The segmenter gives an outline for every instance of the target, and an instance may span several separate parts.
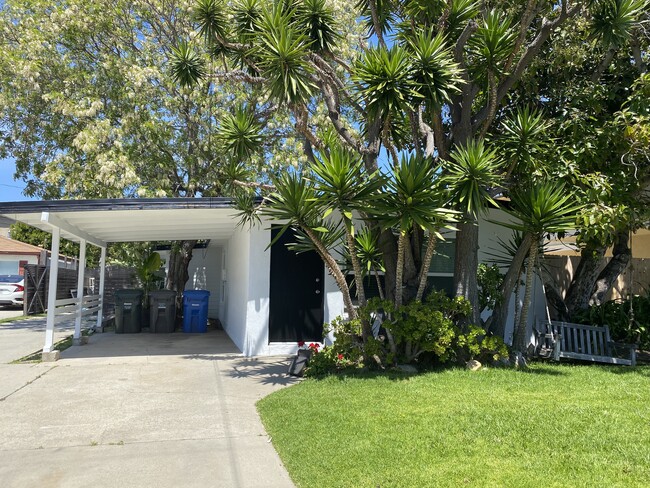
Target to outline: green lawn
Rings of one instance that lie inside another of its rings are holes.
[[[635,487],[650,487],[650,367],[628,368],[624,367],[533,365],[528,372],[493,368],[476,372],[459,369],[408,376],[329,377],[321,380],[311,379],[273,394],[258,402],[258,409],[275,446],[295,483],[300,487],[463,487]]]

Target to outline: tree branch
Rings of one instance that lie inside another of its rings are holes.
[[[348,100],[352,107],[357,111],[360,116],[364,117],[366,116],[366,112],[361,105],[357,103],[352,95],[348,91],[344,83],[336,74],[333,68],[321,57],[314,53],[310,55],[314,67],[321,75],[323,81],[330,80],[343,95],[346,100]]]
[[[556,28],[562,24],[565,20],[578,14],[582,8],[582,4],[578,2],[571,8],[567,8],[567,0],[563,0],[562,3],[560,13],[554,20],[550,21],[545,18],[542,21],[542,26],[534,40],[530,43],[517,63],[514,71],[507,77],[503,81],[499,86],[496,98],[496,105],[499,105],[508,92],[521,77],[526,69],[541,49],[545,42]],[[474,123],[474,127],[478,127],[481,123],[485,121],[488,115],[488,107],[484,107],[476,116]]]
[[[379,21],[379,16],[378,16],[376,0],[368,0],[368,4],[371,15],[374,30],[377,37],[379,43],[382,48],[386,49],[386,45],[381,28]]]
[[[321,85],[321,89],[328,112],[329,117],[336,131],[344,142],[361,154],[366,154],[370,151],[363,146],[361,142],[355,138],[341,120],[340,107],[337,93],[332,88],[330,84],[322,82]]]
[[[432,157],[434,153],[435,149],[435,137],[434,132],[429,125],[424,122],[423,115],[423,108],[420,106],[417,113],[418,119],[418,127],[421,134],[425,138],[426,142],[425,149],[425,157]]]

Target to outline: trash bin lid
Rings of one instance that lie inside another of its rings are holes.
[[[143,294],[143,290],[139,289],[120,289],[115,291],[115,297],[125,299],[139,299]]]
[[[184,297],[190,299],[201,299],[208,298],[210,295],[210,291],[206,290],[185,290],[184,293]]]
[[[177,292],[172,290],[156,290],[151,292],[150,291],[149,296],[153,299],[164,301],[175,299],[176,295]]]

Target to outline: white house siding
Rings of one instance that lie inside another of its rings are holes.
[[[223,317],[222,322],[225,330],[231,339],[241,351],[244,351],[246,338],[248,287],[249,254],[251,235],[248,230],[238,227],[224,247],[226,271],[226,275],[223,279],[225,283],[225,299],[222,312]]]
[[[238,229],[228,243],[226,254],[227,311],[224,326],[230,337],[246,356],[293,354],[297,348],[297,343],[269,343],[270,275],[270,265],[271,253],[268,247],[271,240],[270,223],[265,222],[261,225],[245,231]],[[344,312],[342,295],[332,277],[325,273],[324,286],[324,321],[329,322]]]
[[[514,219],[501,210],[491,209],[486,217],[480,218],[479,245],[479,262],[490,263],[494,258],[490,255],[504,252],[498,240],[499,238],[504,242],[508,243],[513,230],[489,221],[510,222]],[[532,341],[532,332],[534,324],[546,318],[546,302],[542,283],[535,274],[533,286],[532,301],[528,316],[528,330]],[[505,333],[506,341],[511,344],[514,327],[515,303],[515,295],[513,294],[510,299]],[[519,292],[520,301],[523,300],[525,290],[523,285]],[[484,313],[482,317],[486,319],[491,313]],[[506,272],[507,268],[502,268],[502,272]]]
[[[27,264],[38,264],[39,259],[38,256],[32,255],[7,254],[5,255],[0,255],[0,275],[15,275],[19,273],[19,261],[27,261]]]
[[[208,313],[209,318],[218,318],[222,320],[220,307],[222,291],[221,281],[222,255],[222,247],[217,244],[211,242],[207,248],[199,249],[194,249],[192,259],[188,267],[188,272],[189,278],[184,289],[189,290],[207,290],[210,292]]]
[[[250,229],[250,235],[248,279],[248,297],[246,309],[246,337],[243,352],[245,356],[267,355],[276,354],[269,345],[269,332],[268,328],[269,320],[270,272],[270,261],[271,251],[267,248],[271,240],[270,225],[266,224]]]

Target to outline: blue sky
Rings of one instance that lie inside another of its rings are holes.
[[[31,198],[27,197],[22,194],[25,184],[21,181],[15,181],[13,177],[15,170],[15,162],[11,159],[0,159],[0,201],[7,202],[12,201],[31,200]]]

